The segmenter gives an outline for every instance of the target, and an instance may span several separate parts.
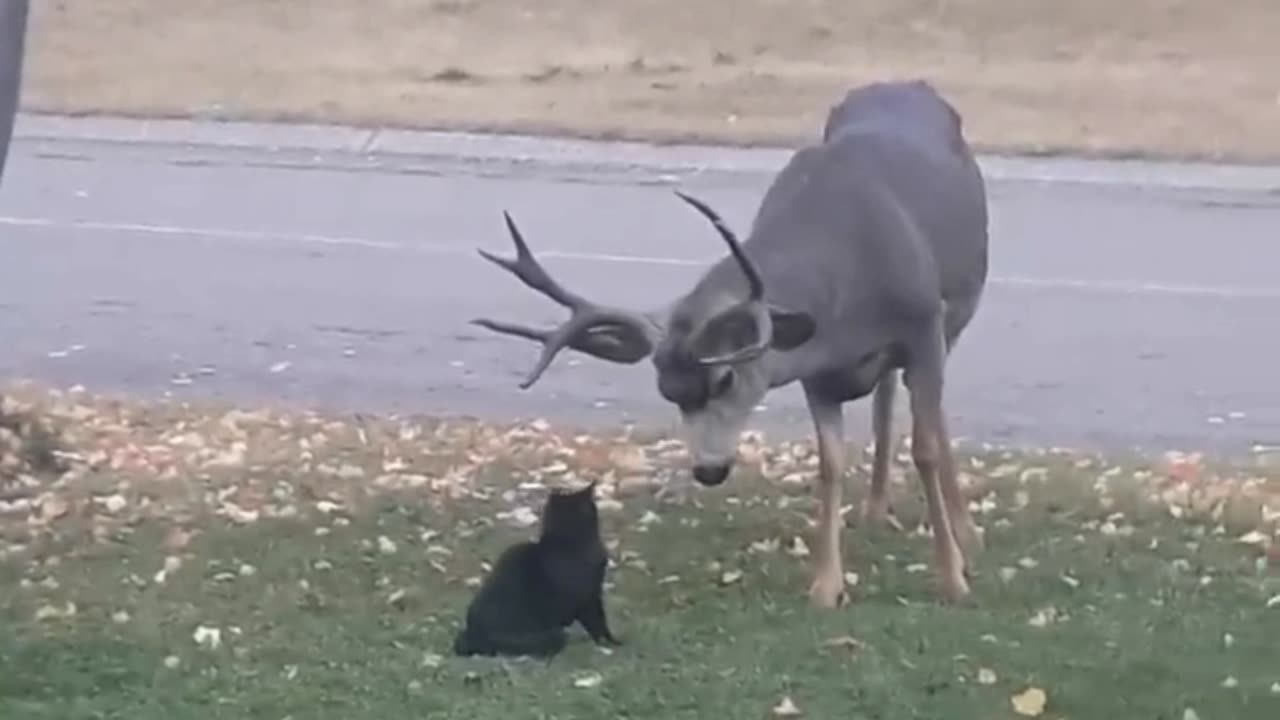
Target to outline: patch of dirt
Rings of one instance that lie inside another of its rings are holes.
[[[35,4],[25,101],[28,110],[315,120],[368,124],[490,130],[557,131],[586,136],[789,143],[818,137],[826,110],[852,84],[893,77],[923,77],[935,83],[961,110],[970,136],[985,149],[1167,155],[1257,160],[1280,158],[1280,4],[1272,0],[1071,0],[742,0],[632,0],[628,2],[473,0],[182,0],[52,0]]]

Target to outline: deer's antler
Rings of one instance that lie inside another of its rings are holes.
[[[633,364],[648,356],[656,343],[658,328],[641,313],[596,304],[565,288],[546,271],[532,253],[510,214],[504,211],[504,220],[517,252],[515,259],[503,258],[483,250],[478,251],[481,256],[512,273],[527,286],[545,295],[571,311],[570,319],[554,329],[544,329],[484,318],[473,320],[474,324],[496,332],[536,341],[543,345],[542,353],[534,367],[520,384],[521,389],[527,389],[539,379],[562,348],[569,347],[602,359],[618,363]]]

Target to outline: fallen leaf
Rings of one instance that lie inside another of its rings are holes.
[[[841,636],[827,639],[821,645],[826,648],[838,648],[852,650],[857,650],[862,648],[866,645],[861,641],[851,636]]]
[[[738,582],[742,577],[742,573],[739,571],[733,570],[735,571],[727,571],[723,573],[720,579],[721,585],[727,586]]]
[[[75,616],[77,612],[77,608],[74,602],[69,602],[61,608],[51,605],[43,605],[36,610],[35,617],[36,621],[42,621],[51,619],[68,618]]]
[[[428,668],[437,668],[441,666],[444,660],[442,656],[438,654],[429,652],[424,654],[421,663],[422,666]]]
[[[41,518],[46,523],[59,519],[67,515],[70,509],[70,505],[65,499],[58,495],[50,493],[45,495],[40,504]]]
[[[180,660],[177,656],[171,655],[164,658],[163,663],[164,667],[171,670],[176,669],[180,664]]]
[[[116,514],[125,508],[128,504],[126,499],[121,494],[114,494],[100,500],[105,510],[111,514]]]
[[[802,558],[810,555],[810,549],[802,538],[798,536],[793,538],[791,547],[788,550],[788,554],[794,557]]]
[[[1057,617],[1057,613],[1056,608],[1049,606],[1038,611],[1028,622],[1030,626],[1041,628],[1045,627],[1054,621]]]
[[[1042,714],[1047,702],[1047,695],[1041,688],[1031,687],[1023,692],[1011,697],[1011,703],[1015,712],[1023,716],[1036,717]]]
[[[230,517],[232,521],[241,524],[250,524],[255,522],[259,519],[260,513],[256,510],[248,510],[230,502],[223,503],[223,511]]]
[[[530,508],[525,506],[519,506],[510,511],[498,513],[497,516],[499,520],[507,520],[520,527],[529,527],[537,523],[539,518],[536,512]]]
[[[217,649],[221,644],[221,630],[217,628],[213,628],[202,626],[198,626],[193,634],[193,638],[197,645],[211,649]]]
[[[1222,687],[1230,689],[1238,686],[1238,680],[1233,676],[1228,676],[1221,682]]]
[[[995,672],[988,668],[980,668],[977,674],[977,683],[984,685],[994,685],[997,681],[997,676]]]
[[[772,709],[772,712],[775,717],[798,717],[802,715],[802,711],[798,708],[789,696],[784,696],[777,706]]]
[[[588,673],[575,678],[573,682],[574,686],[578,688],[586,689],[598,687],[602,683],[603,679],[599,673]]]
[[[390,539],[384,535],[380,535],[377,539],[379,550],[384,554],[395,554],[397,551],[397,545]]]
[[[364,469],[356,465],[347,463],[341,466],[338,471],[338,478],[345,480],[354,480],[364,478],[366,474]]]
[[[1253,530],[1237,538],[1238,543],[1262,547],[1268,546],[1271,542],[1271,537],[1257,530]]]
[[[751,544],[750,550],[755,553],[771,553],[776,551],[780,547],[780,542],[777,538],[765,539],[767,540],[756,541]]]

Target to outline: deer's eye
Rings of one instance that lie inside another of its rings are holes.
[[[735,372],[731,369],[727,369],[715,382],[712,393],[712,397],[718,397],[728,392],[732,387],[735,377]]]

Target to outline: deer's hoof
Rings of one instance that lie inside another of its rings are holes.
[[[969,522],[954,523],[953,529],[956,540],[967,558],[972,558],[982,553],[985,547],[983,530],[970,520]]]
[[[888,503],[881,503],[864,501],[861,506],[859,515],[861,521],[866,527],[880,529],[888,528],[901,533],[904,529],[902,523],[897,519]]]
[[[943,578],[941,584],[941,600],[947,604],[959,604],[967,600],[971,595],[971,590],[963,572],[957,572],[952,576]]]
[[[844,590],[843,578],[838,573],[834,573],[834,581],[828,577],[821,577],[815,578],[808,592],[810,603],[813,607],[821,609],[836,609],[847,603],[848,597]]]

